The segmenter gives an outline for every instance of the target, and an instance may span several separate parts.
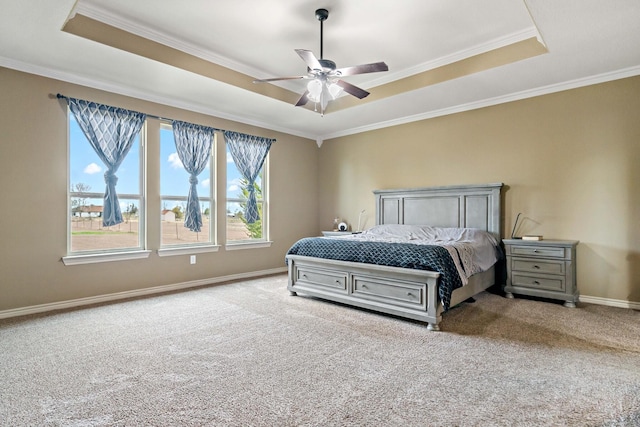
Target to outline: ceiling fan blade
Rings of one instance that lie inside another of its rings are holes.
[[[295,49],[296,53],[300,56],[311,70],[322,70],[322,66],[312,51],[303,49]]]
[[[308,76],[294,76],[290,77],[279,77],[275,78],[259,79],[253,80],[253,83],[260,83],[276,81],[287,80],[303,79],[307,77]]]
[[[296,107],[305,105],[309,100],[308,97],[309,92],[307,89],[300,98],[295,105]]]
[[[365,64],[337,69],[332,73],[339,76],[347,76],[368,73],[380,72],[384,71],[388,71],[388,65],[384,62],[376,62],[378,63]]]
[[[369,95],[369,92],[347,82],[343,80],[339,80],[335,83],[339,86],[346,92],[360,99],[364,98]]]

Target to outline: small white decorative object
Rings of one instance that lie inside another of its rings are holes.
[[[358,222],[358,227],[356,231],[359,232],[363,231],[362,230],[361,225],[361,220],[362,216],[365,212],[364,208],[360,213],[359,215]]]
[[[338,226],[338,231],[344,232],[348,230],[348,225],[344,222],[340,222]]]
[[[541,235],[523,235],[522,238],[522,240],[535,241],[539,241],[543,240],[543,236]]]

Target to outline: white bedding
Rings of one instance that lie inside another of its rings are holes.
[[[360,241],[372,241],[394,243],[408,243],[422,245],[436,245],[441,246],[448,250],[453,259],[463,284],[466,285],[471,275],[488,270],[498,260],[497,251],[498,242],[492,234],[483,230],[466,228],[451,228],[410,225],[387,224],[375,226],[358,234],[350,234],[336,238]]]

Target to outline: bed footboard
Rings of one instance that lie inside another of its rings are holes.
[[[411,319],[427,322],[429,330],[440,330],[438,325],[441,320],[442,307],[438,296],[437,287],[440,274],[435,272],[341,261],[295,255],[287,255],[288,271],[288,290],[293,295],[300,293],[363,308]]]

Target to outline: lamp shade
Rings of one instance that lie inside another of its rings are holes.
[[[342,93],[342,89],[339,85],[335,83],[332,83],[328,85],[329,92],[333,100],[334,100]]]
[[[321,81],[316,79],[314,79],[308,82],[307,88],[309,92],[308,97],[311,101],[315,102],[319,102],[321,97],[323,86]]]

